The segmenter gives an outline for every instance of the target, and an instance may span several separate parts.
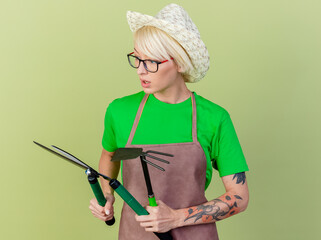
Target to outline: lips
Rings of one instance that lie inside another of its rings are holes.
[[[141,80],[141,84],[143,88],[147,88],[150,87],[151,82],[143,79],[139,79]]]
[[[151,82],[144,79],[140,79],[141,81],[145,83],[146,84]]]

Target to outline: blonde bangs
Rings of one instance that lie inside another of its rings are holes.
[[[161,41],[162,35],[157,32],[155,27],[148,26],[146,27],[141,28],[135,32],[134,33],[134,42],[140,50],[140,52],[150,58],[160,61],[167,59],[170,59],[170,57]]]
[[[172,37],[162,30],[157,28],[153,26],[145,26],[134,32],[134,44],[139,48],[140,52],[145,55],[149,58],[154,59],[159,61],[168,60],[172,57],[177,65],[182,68],[183,72],[182,74],[185,80],[188,81],[189,75],[188,73],[193,70],[193,65],[191,61],[189,56],[183,47]]]

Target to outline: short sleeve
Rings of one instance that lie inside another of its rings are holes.
[[[211,154],[212,164],[215,169],[219,171],[220,178],[221,177],[241,172],[248,171],[249,169],[245,158],[239,141],[234,127],[228,111],[223,116],[217,129],[217,131],[212,142],[212,149]]]
[[[102,145],[105,150],[110,152],[114,152],[117,148],[116,140],[115,136],[114,127],[114,123],[112,113],[112,104],[109,104],[109,106],[107,108],[104,121],[104,131],[102,141]]]

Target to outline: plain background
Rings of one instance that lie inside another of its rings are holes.
[[[83,170],[72,165],[42,150],[31,141],[37,141],[48,146],[54,144],[66,149],[96,169],[102,148],[101,142],[105,109],[112,100],[142,90],[136,72],[128,65],[126,54],[133,50],[132,36],[126,20],[126,11],[131,10],[154,15],[170,1],[51,0],[0,0],[0,100],[1,118],[0,147],[1,175],[0,222],[2,239],[116,239],[122,200],[117,197],[115,226],[109,227],[92,216],[88,208],[92,193]],[[281,239],[314,240],[321,239],[320,228],[320,182],[319,175],[321,164],[320,62],[321,58],[320,0],[273,0],[265,1],[245,0],[211,1],[199,0],[195,1],[175,1],[185,8],[197,26],[210,53],[211,65],[206,77],[198,83],[187,85],[190,89],[225,108],[230,114],[250,169],[247,176],[250,193],[250,202],[247,211],[217,223],[220,239],[259,240]],[[211,199],[224,194],[224,187],[216,171],[206,196]]]

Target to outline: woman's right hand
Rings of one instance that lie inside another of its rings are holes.
[[[99,205],[96,198],[91,199],[89,208],[94,216],[97,218],[101,219],[99,220],[107,221],[112,219],[114,215],[114,210],[113,206],[115,199],[113,195],[109,193],[108,192],[105,196],[105,197],[107,201],[104,207]]]

